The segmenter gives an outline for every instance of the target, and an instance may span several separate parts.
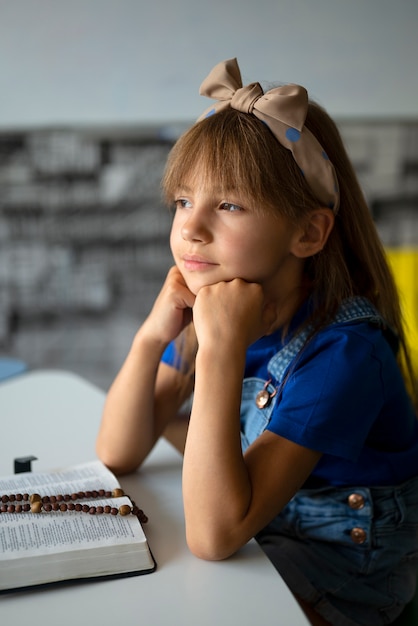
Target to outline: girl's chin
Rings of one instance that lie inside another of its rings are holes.
[[[207,283],[203,284],[201,283],[197,284],[192,281],[186,281],[186,284],[190,292],[195,296],[197,296],[197,295],[201,288],[202,288],[209,285],[211,283]]]
[[[198,292],[204,287],[214,284],[219,281],[208,281],[194,280],[183,276],[187,287],[193,295],[197,296]]]

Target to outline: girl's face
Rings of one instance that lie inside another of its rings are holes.
[[[275,300],[294,290],[300,284],[303,267],[303,262],[292,254],[292,247],[298,236],[297,229],[280,216],[267,211],[259,211],[246,204],[236,191],[227,193],[203,186],[198,182],[193,182],[188,185],[178,189],[175,199],[176,210],[171,232],[170,243],[175,262],[183,276],[188,288],[195,294],[204,286],[238,278],[264,286],[265,295]]]

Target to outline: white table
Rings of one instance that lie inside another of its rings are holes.
[[[255,541],[250,542],[231,559],[220,562],[207,562],[197,559],[188,551],[185,540],[181,487],[182,456],[169,444],[161,439],[141,470],[120,480],[123,487],[150,518],[145,530],[158,566],[154,573],[143,576],[21,592],[0,597],[1,622],[5,624],[25,624],[58,623],[62,626],[93,623],[102,626],[120,623],[126,626],[144,626],[148,623],[158,626],[206,626],[276,624],[287,626],[304,626],[308,623],[297,603]],[[33,455],[39,459],[33,463],[32,471],[42,471],[86,461],[96,458],[94,446],[105,395],[102,391],[75,375],[67,372],[41,370],[23,374],[0,384],[0,475],[12,474],[14,457]]]

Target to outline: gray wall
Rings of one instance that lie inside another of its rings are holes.
[[[237,0],[87,0],[0,0],[0,126],[64,123],[126,123],[161,122],[195,119],[207,104],[198,94],[199,85],[212,66],[225,58],[238,57],[245,81],[277,81],[302,83],[333,115],[416,115],[418,106],[417,60],[418,56],[418,0]]]

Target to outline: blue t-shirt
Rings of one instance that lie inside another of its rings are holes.
[[[418,422],[392,349],[380,328],[364,322],[349,322],[327,327],[316,333],[297,357],[275,403],[267,429],[303,446],[320,451],[323,455],[307,482],[308,487],[327,485],[381,485],[398,484],[418,474]],[[248,348],[244,377],[255,377],[266,381],[272,378],[266,369],[270,359],[283,347],[281,329],[271,335],[263,337]],[[171,344],[162,357],[166,363],[174,364],[175,347]],[[303,315],[301,310],[294,322]],[[270,381],[273,388],[277,381]]]

